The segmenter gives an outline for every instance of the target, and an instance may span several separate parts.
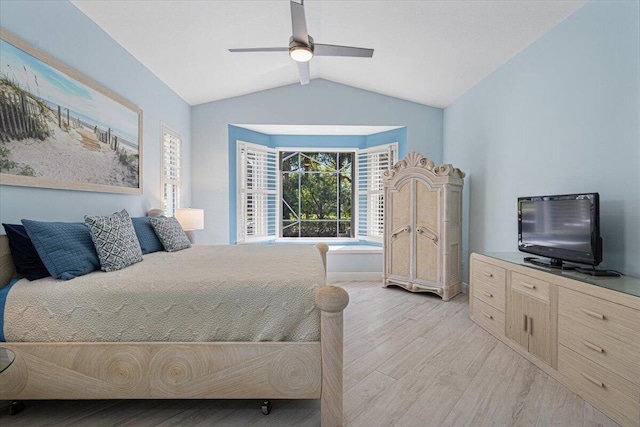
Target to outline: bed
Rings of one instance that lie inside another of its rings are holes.
[[[314,249],[269,249],[257,246],[193,247],[182,252],[147,254],[142,262],[115,273],[94,272],[57,286],[55,279],[21,280],[9,291],[4,317],[14,319],[4,329],[6,342],[0,342],[0,347],[11,349],[17,355],[14,363],[0,375],[0,400],[69,399],[321,399],[321,425],[342,426],[342,401],[343,311],[348,303],[348,295],[342,288],[324,285],[327,245],[319,243]],[[0,237],[0,285],[4,286],[16,276],[6,236]],[[300,267],[291,277],[278,277],[271,265],[284,264],[291,255]],[[210,259],[218,260],[219,270],[210,270],[217,281],[215,287],[195,272],[200,268],[212,269]],[[99,310],[101,321],[90,327],[83,324],[83,310]],[[101,290],[85,303],[78,289],[92,286]],[[163,298],[173,303],[160,307],[151,296],[166,292]],[[247,262],[259,253],[263,254],[259,262]],[[279,290],[273,294],[265,294],[266,287]],[[38,294],[49,305],[37,303]],[[295,281],[304,282],[304,286],[294,286]]]

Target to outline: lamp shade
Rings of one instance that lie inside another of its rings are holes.
[[[176,218],[184,230],[197,230],[204,229],[204,209],[181,208],[177,208],[175,216]]]

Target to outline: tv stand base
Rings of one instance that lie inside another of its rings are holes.
[[[540,260],[535,257],[524,257],[524,261],[535,265],[545,267],[557,269],[562,270],[574,270],[579,267],[574,265],[566,264],[559,260],[552,260],[546,261]]]

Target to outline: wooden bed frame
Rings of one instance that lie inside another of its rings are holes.
[[[0,343],[0,347],[7,348],[15,352],[16,358],[12,365],[0,375],[0,400],[67,399],[321,399],[321,425],[325,427],[341,426],[343,420],[343,310],[348,305],[349,295],[341,288],[326,285],[315,294],[316,304],[321,311],[321,340],[317,342],[126,342]],[[17,277],[5,235],[0,235],[0,287]],[[321,254],[326,269],[327,244],[316,245]]]

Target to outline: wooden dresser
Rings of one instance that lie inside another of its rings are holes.
[[[482,255],[474,253],[471,257],[470,314],[472,320],[623,426],[640,426],[640,279],[627,277],[615,278],[594,277],[572,272],[563,272],[541,267],[534,267],[524,263],[522,253],[499,253]]]

